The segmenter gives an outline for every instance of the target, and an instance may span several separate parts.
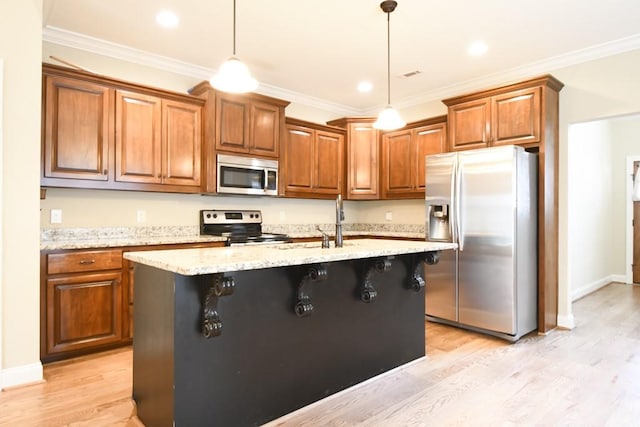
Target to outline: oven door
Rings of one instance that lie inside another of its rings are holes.
[[[278,162],[273,160],[266,160],[223,155],[218,155],[217,182],[217,193],[259,195],[277,195]]]

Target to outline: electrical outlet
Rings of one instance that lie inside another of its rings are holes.
[[[393,219],[393,215],[391,211],[387,211],[386,213],[385,211],[385,220],[388,221],[392,221]]]
[[[146,212],[145,210],[138,210],[137,213],[137,222],[140,223],[145,223],[147,219]]]
[[[284,222],[286,219],[286,212],[284,211],[279,211],[279,218],[280,222]]]
[[[50,223],[53,224],[58,224],[62,223],[62,210],[60,209],[51,209],[50,214]]]

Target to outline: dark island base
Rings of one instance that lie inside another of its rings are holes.
[[[396,256],[384,269],[373,270],[373,259],[333,262],[321,265],[311,281],[308,265],[225,273],[224,278],[232,277],[235,284],[232,295],[216,297],[213,307],[222,325],[222,334],[207,339],[203,334],[203,304],[207,290],[221,275],[185,276],[138,264],[135,271],[135,334],[133,346],[133,394],[140,420],[147,426],[189,426],[246,426],[262,424],[372,377],[425,355],[424,326],[424,291],[419,287],[411,289],[411,278],[420,255]],[[306,303],[305,309],[294,310],[299,297]],[[366,281],[373,286],[364,292],[362,286]],[[371,302],[363,302],[363,296],[373,298]]]

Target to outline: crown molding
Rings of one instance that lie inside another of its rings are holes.
[[[640,49],[640,33],[627,37],[520,66],[496,73],[456,83],[452,85],[425,92],[394,102],[394,107],[400,110],[466,93],[531,77],[532,75],[545,74],[558,69],[634,50]],[[51,26],[44,26],[43,31],[43,41],[77,49],[112,58],[195,78],[201,80],[208,80],[216,70],[140,50]],[[299,104],[334,113],[338,116],[362,116],[374,114],[385,106],[378,105],[368,108],[360,109],[309,96],[299,92],[261,83],[256,92],[269,96],[280,98]]]
[[[640,49],[640,33],[631,36],[596,45],[527,64],[477,78],[455,83],[455,84],[419,94],[402,100],[394,104],[395,108],[402,109],[429,102],[436,101],[471,92],[522,80],[536,75],[547,74],[563,68],[634,50]],[[383,107],[379,105],[374,112]]]
[[[200,80],[207,80],[214,74],[215,70],[160,55],[118,44],[51,26],[45,26],[42,33],[43,41],[50,43],[72,48],[111,58],[194,78]],[[352,107],[316,98],[297,92],[262,83],[255,92],[265,95],[285,99],[289,101],[341,115],[348,116],[358,115],[360,110]]]

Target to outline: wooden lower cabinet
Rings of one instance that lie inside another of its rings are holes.
[[[64,353],[85,348],[117,343],[122,340],[122,294],[121,289],[122,275],[119,271],[110,273],[85,274],[78,276],[65,276],[47,280],[46,284],[47,288],[47,345],[46,354]]]
[[[122,258],[123,253],[127,251],[214,247],[223,246],[224,242],[207,242],[164,245],[154,245],[98,249],[41,250],[41,294],[40,313],[41,322],[40,345],[41,360],[45,363],[60,360],[130,344],[133,337],[133,311],[134,297],[133,290],[134,264]]]
[[[123,339],[123,294],[122,249],[96,249],[94,250],[71,250],[44,252],[41,255],[41,357],[44,362],[52,361],[85,353],[89,350],[102,349],[125,343]]]

